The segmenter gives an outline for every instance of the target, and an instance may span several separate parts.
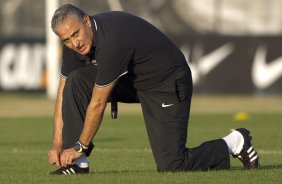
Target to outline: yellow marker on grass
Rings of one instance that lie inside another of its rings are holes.
[[[248,120],[249,119],[249,115],[247,113],[241,112],[239,112],[234,115],[234,120],[237,121],[241,121]]]

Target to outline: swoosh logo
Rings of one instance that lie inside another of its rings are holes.
[[[162,103],[162,107],[165,107],[163,108],[168,107],[173,105],[175,104],[166,104]]]
[[[228,57],[235,49],[235,45],[231,43],[227,43],[205,55],[203,55],[203,47],[200,45],[196,45],[193,50],[194,55],[198,55],[196,57],[191,60],[194,60],[198,62],[194,64],[194,63],[189,62],[189,63],[192,73],[193,83],[196,84],[200,80],[201,76],[204,76],[211,72],[211,71]],[[187,60],[188,62],[190,56],[190,51],[189,47],[184,46],[183,45],[181,49]]]
[[[266,58],[267,50],[265,46],[262,45],[258,47],[258,48],[255,55],[254,60],[252,71],[252,78],[255,86],[260,89],[264,89],[270,86],[282,76],[282,56],[274,60],[273,60],[269,63],[266,62]]]
[[[201,58],[199,62],[199,69],[201,73],[202,74],[206,75],[208,73],[221,63],[227,57],[234,51],[234,47],[233,44],[229,43],[225,44],[208,54]]]

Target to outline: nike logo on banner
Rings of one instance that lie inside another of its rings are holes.
[[[252,71],[252,75],[253,81],[255,86],[260,89],[264,89],[268,87],[272,84],[282,76],[282,57],[280,57],[268,63],[267,64],[266,59],[267,49],[263,46],[259,46],[255,55],[254,60]]]
[[[201,76],[204,76],[211,72],[211,71],[228,57],[235,49],[235,45],[231,43],[227,43],[204,55],[203,52],[203,47],[200,45],[196,45],[194,48],[193,53],[196,53],[197,57],[198,58],[194,58],[191,60],[195,60],[199,61],[195,64],[193,63],[189,63],[192,73],[193,82],[195,85],[199,81]],[[184,46],[181,49],[185,56],[187,60],[187,62],[190,55],[190,51],[188,47]]]
[[[162,103],[162,107],[168,107],[173,105],[175,104],[166,104]]]
[[[222,62],[228,56],[234,51],[234,47],[233,44],[229,43],[228,43],[226,44],[225,44],[208,54],[201,58],[198,64],[199,64],[199,71],[202,72],[200,73],[205,75],[207,74]]]

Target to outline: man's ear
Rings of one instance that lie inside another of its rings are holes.
[[[90,17],[87,15],[85,15],[84,18],[84,20],[86,24],[90,29],[92,25],[91,22]]]

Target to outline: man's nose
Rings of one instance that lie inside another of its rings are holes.
[[[80,47],[79,46],[79,41],[75,38],[70,39],[72,40],[72,45],[76,48]]]

